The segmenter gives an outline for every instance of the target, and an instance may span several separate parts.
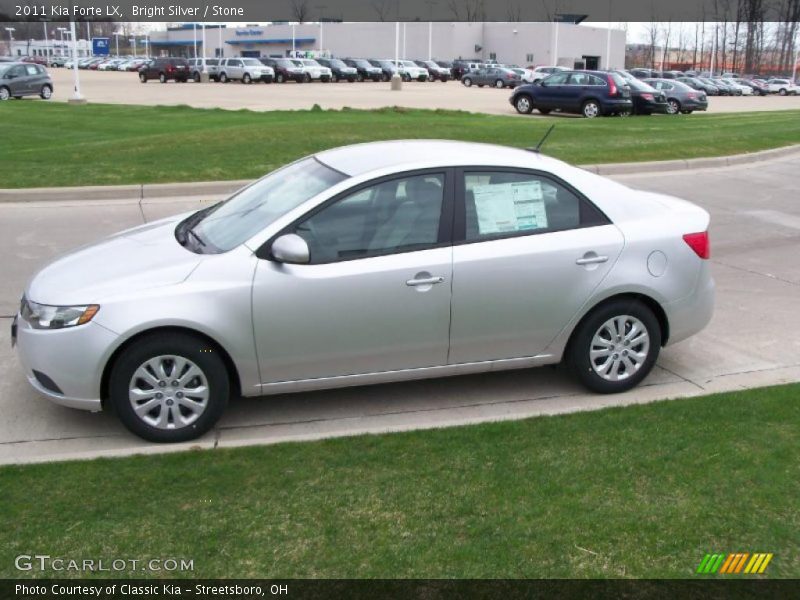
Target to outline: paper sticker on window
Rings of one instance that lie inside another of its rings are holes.
[[[483,235],[540,229],[547,228],[547,217],[541,184],[537,179],[531,181],[475,186],[473,190],[479,233]]]

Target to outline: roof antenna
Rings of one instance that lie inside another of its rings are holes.
[[[555,124],[550,126],[550,127],[544,135],[539,142],[536,147],[531,147],[525,149],[535,153],[540,153],[540,150],[544,143],[555,128]]]

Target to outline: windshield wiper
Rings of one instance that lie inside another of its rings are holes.
[[[193,227],[189,228],[187,228],[185,233],[192,236],[201,246],[205,247],[207,245],[206,244],[201,238],[193,229]]]

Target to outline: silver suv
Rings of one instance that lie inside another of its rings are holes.
[[[205,67],[210,79],[213,81],[218,81],[219,73],[219,66],[220,60],[217,58],[205,58]],[[203,58],[196,58],[194,59],[189,59],[191,75],[195,82],[200,82],[203,69]]]
[[[271,83],[274,79],[274,70],[270,67],[265,65],[255,58],[243,57],[221,59],[218,68],[218,81],[225,83],[230,80],[238,80],[244,83],[248,84],[254,81],[262,81],[266,83]]]

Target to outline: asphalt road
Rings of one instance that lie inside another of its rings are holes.
[[[90,102],[151,105],[187,105],[200,108],[271,110],[310,109],[315,103],[324,108],[340,109],[344,107],[367,109],[396,105],[413,108],[464,110],[472,112],[513,115],[517,114],[508,101],[510,90],[478,87],[467,88],[459,82],[405,82],[401,91],[391,91],[389,83],[378,82],[325,84],[321,83],[298,84],[294,83],[244,85],[237,82],[223,84],[175,83],[160,84],[156,80],[141,85],[135,73],[80,71],[82,93]],[[800,96],[769,96],[765,97],[710,97],[709,112],[765,111],[800,108]],[[50,69],[55,88],[54,101],[65,101],[73,95],[73,73],[64,69]],[[534,118],[552,118],[543,116],[534,111]]]
[[[800,154],[751,165],[705,170],[631,175],[615,177],[637,188],[670,193],[690,199],[712,212],[712,261],[718,296],[715,315],[708,328],[698,335],[664,350],[653,372],[641,387],[619,396],[602,396],[585,393],[557,367],[233,401],[218,427],[196,443],[167,447],[148,444],[131,435],[108,413],[91,414],[59,407],[39,397],[28,387],[9,343],[9,322],[26,280],[38,267],[61,252],[147,220],[199,206],[199,198],[183,198],[140,204],[125,202],[42,203],[32,204],[0,203],[0,276],[4,282],[0,296],[0,403],[0,463],[9,463],[185,449],[189,447],[219,447],[460,424],[584,410],[800,380],[800,261],[800,205],[797,201],[797,174],[800,170]]]

